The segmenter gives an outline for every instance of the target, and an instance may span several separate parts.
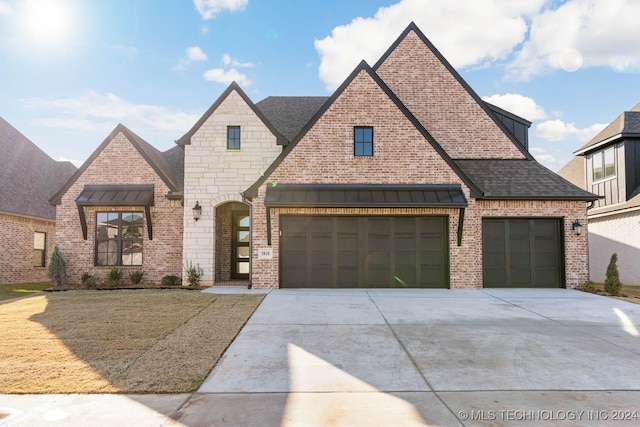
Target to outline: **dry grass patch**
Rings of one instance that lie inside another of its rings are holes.
[[[618,299],[629,302],[640,304],[640,286],[632,285],[623,285],[620,291],[618,296],[613,296],[611,297]],[[601,283],[593,283],[585,287],[584,285],[578,289],[587,292],[594,293],[606,296],[612,296],[607,294],[604,290],[604,285]]]
[[[40,282],[36,283],[8,284],[0,284],[0,301],[3,300],[35,295],[39,294],[42,290],[51,286],[51,282]]]
[[[181,290],[119,290],[115,291],[71,291],[0,303],[0,393],[174,393],[194,391],[202,382],[262,300],[263,295],[217,295]]]

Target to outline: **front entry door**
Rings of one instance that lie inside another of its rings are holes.
[[[247,210],[233,211],[232,220],[232,241],[231,264],[231,275],[232,279],[249,279],[250,253],[250,217],[248,209]]]

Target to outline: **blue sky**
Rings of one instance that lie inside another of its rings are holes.
[[[83,162],[120,121],[161,150],[170,149],[216,99],[231,81],[236,79],[255,103],[268,95],[329,95],[363,58],[372,65],[409,23],[413,20],[482,98],[533,121],[530,131],[530,148],[535,157],[552,170],[558,170],[574,152],[619,114],[640,102],[640,0],[322,0],[0,0],[0,114],[53,158]]]

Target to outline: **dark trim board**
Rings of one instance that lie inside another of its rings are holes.
[[[280,287],[285,288],[449,288],[449,255],[448,216],[359,216],[337,215],[280,215],[280,226],[281,231],[279,263]]]

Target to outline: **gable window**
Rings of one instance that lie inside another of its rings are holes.
[[[227,149],[238,150],[240,149],[240,126],[227,126]]]
[[[96,217],[95,265],[100,266],[128,266],[133,265],[137,266],[142,265],[143,225],[143,212],[97,212]]]
[[[595,153],[594,153],[592,157],[593,167],[593,181],[596,181],[615,176],[615,147],[610,147],[606,149]]]
[[[34,232],[33,262],[33,267],[45,267],[46,257],[46,233],[40,232]]]
[[[354,156],[373,156],[373,127],[354,127]]]

